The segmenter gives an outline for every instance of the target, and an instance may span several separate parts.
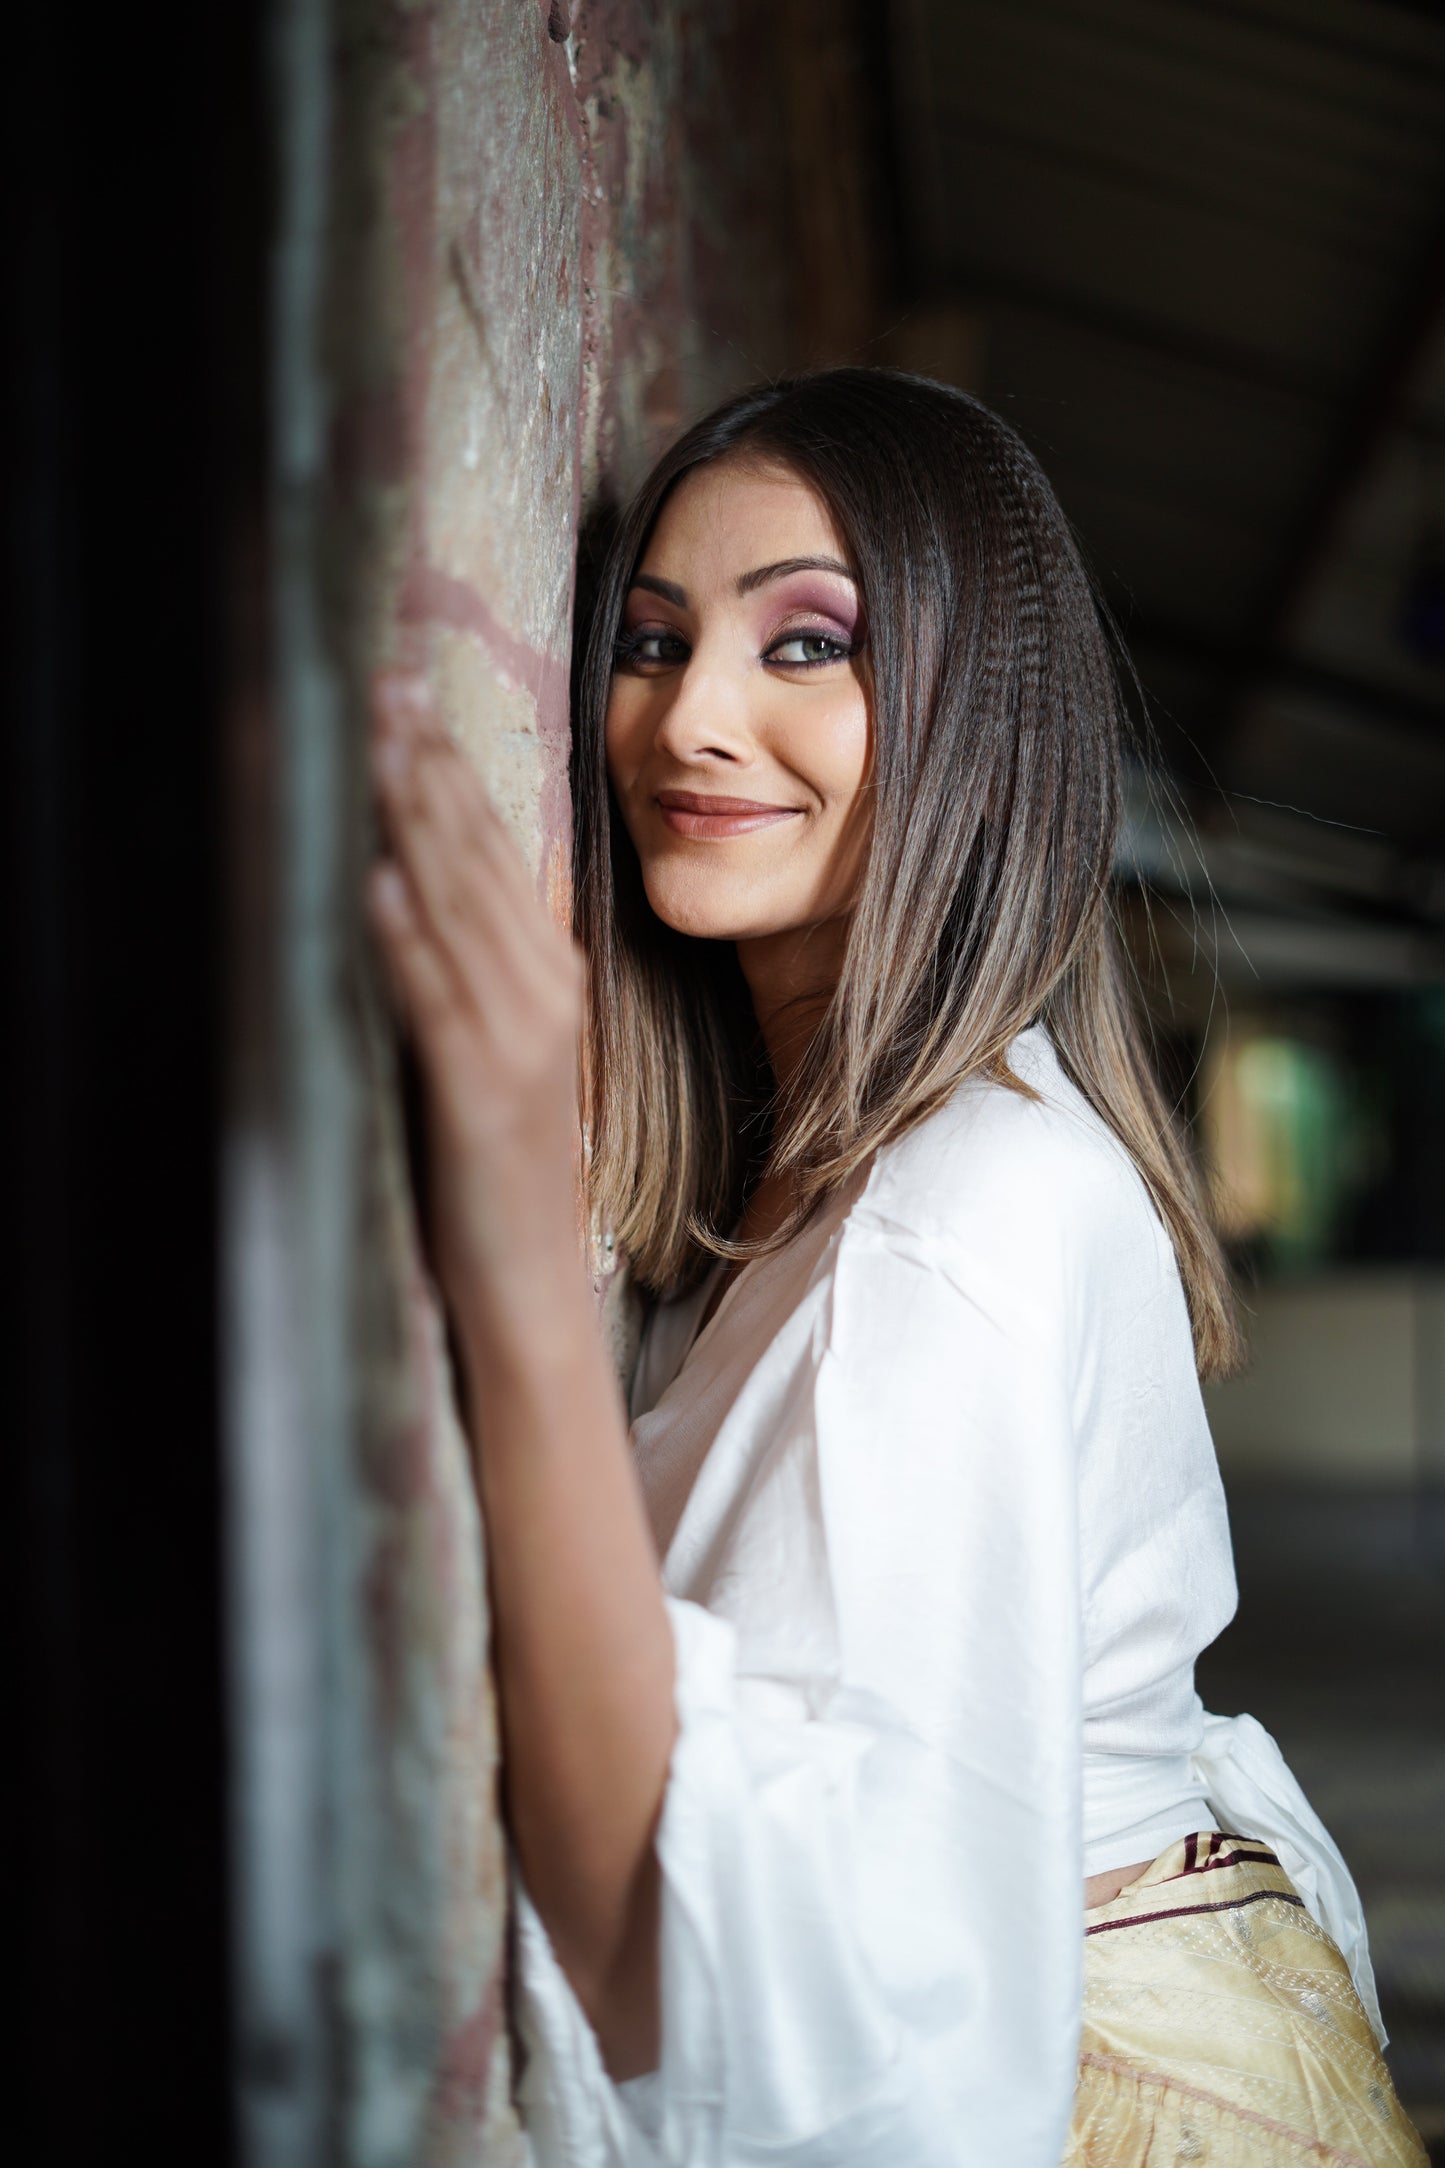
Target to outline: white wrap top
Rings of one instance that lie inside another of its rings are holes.
[[[519,2015],[528,2058],[519,2093],[538,2168],[734,2168],[1057,2168],[1069,2122],[1080,2009],[1082,1877],[1147,1858],[1196,1828],[1218,1825],[1273,1842],[1302,1896],[1343,1947],[1373,2013],[1363,1927],[1350,1877],[1265,1733],[1250,1719],[1206,1718],[1193,1685],[1194,1659],[1233,1615],[1235,1587],[1223,1494],[1197,1383],[1185,1303],[1172,1248],[1130,1159],[1064,1075],[1045,1029],[1035,1025],[1016,1040],[1009,1061],[1037,1098],[977,1081],[866,1167],[785,1250],[747,1265],[694,1339],[708,1287],[653,1312],[632,1383],[633,1438],[676,1640],[679,1730],[657,1841],[663,1874],[661,2067],[648,2077],[613,2086],[525,1892],[519,1889]]]

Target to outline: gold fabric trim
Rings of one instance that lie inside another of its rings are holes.
[[[1424,2148],[1402,2109],[1341,1953],[1306,1910],[1274,1855],[1254,1841],[1206,1831],[1172,1846],[1116,1898],[1086,1912],[1083,2020],[1075,2112],[1062,2168],[1375,2168],[1429,2168]]]

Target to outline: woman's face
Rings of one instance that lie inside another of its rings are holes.
[[[785,468],[739,457],[697,468],[676,487],[659,518],[627,598],[606,720],[607,766],[625,825],[637,851],[649,904],[668,925],[692,936],[743,941],[845,919],[856,893],[870,834],[871,727],[860,598],[839,531],[815,490]]]

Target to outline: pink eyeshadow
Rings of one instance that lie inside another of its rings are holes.
[[[774,622],[805,617],[827,623],[851,638],[855,635],[861,615],[861,605],[856,596],[841,583],[824,585],[799,577],[796,585],[789,581],[779,582],[777,588],[766,591],[769,619]]]
[[[642,623],[672,625],[673,619],[668,613],[668,606],[658,598],[644,592],[628,598],[623,609],[622,624],[625,629],[632,629]]]

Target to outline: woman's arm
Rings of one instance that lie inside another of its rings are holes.
[[[597,1322],[579,1239],[576,1202],[576,1055],[582,996],[581,959],[538,902],[531,878],[469,764],[440,731],[424,684],[390,677],[377,687],[375,773],[390,855],[371,875],[369,912],[426,1081],[435,1260],[462,1353],[486,1530],[508,1815],[523,1878],[615,2078],[651,2068],[657,2053],[657,1868],[653,1844],[675,1733],[672,1639],[617,1390]]]
[[[1015,1239],[1008,1153],[973,1246],[959,1233],[911,1228],[957,1180],[933,1155],[900,1189],[884,1170],[824,1249],[729,1412],[676,1554],[687,1595],[672,1600],[680,1723],[657,1840],[666,2013],[657,2077],[638,2101],[595,2087],[576,2048],[575,2010],[524,1907],[518,1940],[520,2014],[536,2055],[526,2078],[529,2111],[561,2159],[592,2163],[638,2154],[681,2163],[770,2159],[804,2168],[1058,2168],[1074,2094],[1081,1965],[1081,1636],[1074,1417],[1046,1195],[1025,1196],[1045,1232]]]

